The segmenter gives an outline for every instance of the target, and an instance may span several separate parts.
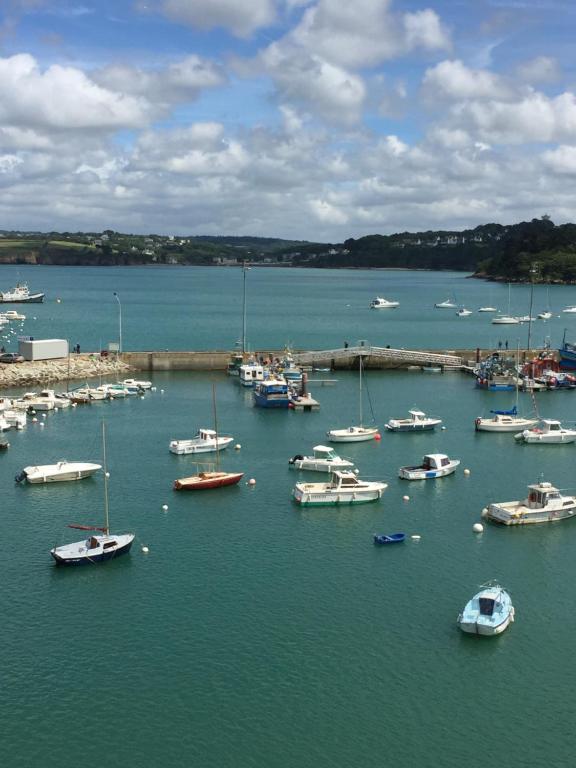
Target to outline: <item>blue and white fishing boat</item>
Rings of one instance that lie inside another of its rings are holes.
[[[466,605],[463,612],[458,616],[458,624],[461,630],[467,633],[490,636],[502,633],[514,619],[515,614],[510,595],[500,586],[495,582],[484,586]]]
[[[72,524],[69,527],[86,531],[99,532],[91,534],[87,539],[54,548],[49,552],[58,565],[79,565],[93,563],[105,562],[128,552],[135,538],[135,534],[131,533],[114,535],[110,533],[109,521],[108,474],[106,467],[105,426],[103,422],[102,427],[103,453],[104,482],[105,522],[104,527],[89,526]]]
[[[428,454],[423,457],[423,463],[418,466],[405,466],[400,468],[398,473],[400,478],[410,480],[419,480],[432,479],[452,474],[460,464],[460,460],[456,460],[450,459],[446,454]]]
[[[566,341],[566,331],[565,329],[562,342],[562,346],[559,350],[559,360],[561,369],[572,370],[576,369],[576,343],[571,343]]]
[[[288,382],[282,377],[269,378],[257,383],[254,388],[253,394],[255,406],[269,408],[288,408],[290,403],[290,394]]]

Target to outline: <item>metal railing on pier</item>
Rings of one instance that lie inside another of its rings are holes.
[[[445,367],[460,368],[463,363],[462,357],[454,355],[444,354],[413,350],[397,349],[364,345],[358,345],[334,349],[297,353],[293,354],[295,362],[299,365],[310,365],[334,360],[341,362],[347,360],[351,361],[356,357],[384,359],[399,365],[433,365]]]

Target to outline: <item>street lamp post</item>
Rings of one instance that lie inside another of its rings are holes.
[[[122,351],[122,308],[120,298],[118,294],[114,291],[114,295],[118,303],[119,317],[119,353],[123,352]]]

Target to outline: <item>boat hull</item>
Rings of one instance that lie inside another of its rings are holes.
[[[295,489],[294,496],[295,501],[302,506],[323,506],[346,505],[353,505],[371,502],[380,499],[383,493],[383,490],[346,493],[339,491],[332,493],[327,492],[321,493],[315,493],[299,492]]]
[[[310,458],[306,458],[289,461],[289,466],[299,470],[330,473],[335,470],[348,469],[352,468],[354,466],[353,462],[345,460],[333,461],[308,459]]]
[[[214,443],[207,443],[204,441],[201,443],[194,443],[194,441],[172,441],[169,446],[170,452],[177,455],[184,455],[213,452],[222,450],[228,447],[233,441],[233,437],[218,438],[218,446]]]
[[[385,425],[386,430],[397,432],[417,432],[430,431],[434,430],[437,425],[441,423],[441,421],[435,421],[431,423],[421,424],[403,424],[390,422]]]
[[[73,481],[84,479],[91,476],[102,468],[101,465],[94,464],[75,469],[73,465],[58,467],[58,465],[54,466],[38,467],[27,467],[23,469],[21,474],[17,476],[16,480],[25,479],[29,483],[34,484],[38,484]]]
[[[176,480],[173,486],[175,490],[205,490],[233,485],[238,483],[244,475],[244,473],[211,472],[213,473],[203,473],[204,476],[200,475],[193,476]]]
[[[530,419],[518,419],[515,421],[495,421],[492,419],[486,419],[478,418],[475,422],[475,427],[476,431],[496,432],[515,432],[519,429],[529,428],[538,423],[538,419],[528,420]]]
[[[337,430],[332,430],[326,433],[330,442],[361,442],[375,439],[378,432],[378,428],[370,428],[350,427],[349,429]]]
[[[86,542],[79,542],[61,547],[55,548],[50,552],[57,565],[64,566],[70,566],[90,564],[105,562],[109,561],[129,552],[135,537],[134,534],[125,534],[114,538],[118,542],[117,546],[111,547],[105,549],[101,546],[95,551],[91,550],[84,546]]]
[[[560,509],[546,510],[531,510],[521,505],[503,505],[493,504],[489,505],[486,515],[486,519],[495,524],[508,526],[519,525],[538,524],[558,522],[566,519],[570,519],[576,516],[576,503],[570,507],[564,507]]]
[[[0,297],[0,304],[11,304],[16,303],[20,304],[23,303],[27,304],[32,303],[42,303],[44,299],[45,294],[39,293],[35,294],[32,294],[26,297],[20,298],[6,298]]]
[[[453,474],[460,463],[460,461],[454,461],[451,465],[437,469],[427,470],[417,467],[400,467],[398,474],[401,479],[410,480],[422,480],[433,479]]]

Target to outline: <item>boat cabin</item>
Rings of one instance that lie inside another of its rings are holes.
[[[492,597],[488,597],[484,596],[479,598],[479,611],[481,615],[490,617],[493,615],[496,605],[496,600]]]
[[[348,488],[361,485],[360,481],[354,472],[336,471],[332,473],[332,476],[330,486],[333,488]]]
[[[451,462],[448,456],[443,454],[430,454],[424,456],[422,466],[423,470],[434,470],[442,468],[448,466]]]
[[[318,445],[313,447],[313,452],[314,458],[329,460],[333,460],[338,458],[334,449],[330,447],[322,445]]]
[[[550,501],[562,499],[562,497],[558,489],[554,487],[548,482],[541,482],[541,483],[528,486],[529,493],[525,505],[530,509],[536,509],[545,508]]]
[[[264,380],[264,367],[258,363],[252,362],[241,365],[239,369],[239,373],[240,381],[244,383],[252,383]]]
[[[217,432],[212,429],[199,429],[198,435],[198,439],[208,441],[214,441],[217,436]]]

